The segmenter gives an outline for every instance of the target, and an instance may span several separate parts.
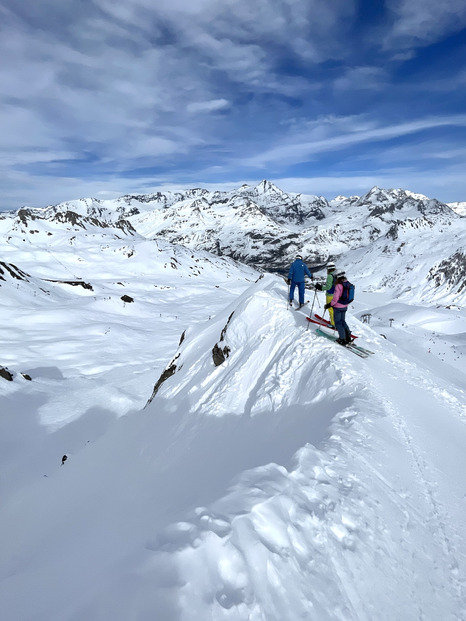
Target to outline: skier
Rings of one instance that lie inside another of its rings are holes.
[[[324,308],[327,309],[333,308],[334,324],[340,337],[335,341],[341,345],[347,345],[352,342],[351,331],[346,323],[345,318],[348,304],[341,304],[339,301],[343,293],[343,283],[347,281],[345,274],[346,273],[342,271],[335,274],[336,281],[334,294],[333,295],[331,301],[325,304]]]
[[[302,256],[298,254],[295,260],[291,265],[289,270],[287,284],[290,285],[289,294],[289,303],[291,307],[293,303],[295,287],[298,286],[299,298],[299,309],[304,305],[305,279],[305,275],[312,279],[314,278],[308,268],[303,261]]]
[[[331,302],[335,289],[335,273],[336,267],[334,262],[330,262],[326,264],[327,272],[327,276],[326,283],[322,284],[316,284],[316,290],[326,291],[326,302],[327,304]],[[333,307],[329,307],[329,316],[332,327],[335,327],[334,320]]]

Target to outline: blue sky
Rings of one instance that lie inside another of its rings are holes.
[[[128,193],[192,187],[227,189],[268,178],[284,190],[327,196],[363,194],[373,186],[407,188],[447,202],[466,200],[466,0],[137,0],[0,0],[1,105],[0,112],[0,209],[15,209],[25,205],[42,206],[85,196],[111,198]]]

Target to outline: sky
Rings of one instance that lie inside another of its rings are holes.
[[[196,187],[222,190],[267,179],[286,191],[333,196],[363,194],[373,186],[408,189],[447,202],[466,201],[466,3],[462,0],[254,0],[29,0],[0,0],[0,95],[0,209],[17,209],[25,205],[40,207],[82,197],[113,198],[124,194]]]

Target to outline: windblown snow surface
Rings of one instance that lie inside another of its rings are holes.
[[[376,353],[365,360],[315,334],[302,313],[287,309],[286,286],[280,277],[258,274],[231,261],[158,242],[141,241],[130,249],[115,237],[96,248],[96,239],[77,238],[70,247],[47,251],[4,242],[0,286],[1,364],[13,374],[13,381],[0,378],[0,619],[7,621],[458,621],[466,619],[466,423],[465,392],[466,314],[464,308],[417,305],[389,299],[385,293],[359,291],[347,319],[361,343]],[[93,289],[67,284],[77,272]],[[226,355],[223,363],[215,367],[212,351],[215,347]],[[124,303],[123,293],[135,299]]]

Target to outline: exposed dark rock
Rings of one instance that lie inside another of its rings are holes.
[[[13,264],[8,264],[4,262],[0,262],[0,265],[4,267],[7,272],[14,278],[18,280],[23,280],[27,281],[28,279],[28,275]],[[2,269],[1,271],[2,275],[4,273]]]
[[[126,303],[130,303],[134,302],[134,299],[131,297],[127,295],[123,295],[122,297],[121,295],[121,300],[125,302]]]
[[[386,237],[391,238],[389,239],[396,240],[398,237],[398,228],[397,223],[391,225],[386,234]]]
[[[22,373],[21,374],[23,377],[24,378],[29,381],[32,381],[32,379],[28,374]]]
[[[92,285],[83,281],[69,281],[57,280],[43,279],[49,282],[57,283],[64,284],[65,284],[73,286],[80,286],[88,290],[93,291],[93,289]]]
[[[8,381],[13,381],[13,375],[7,370],[9,369],[0,366],[0,376]]]
[[[213,363],[214,361],[215,366],[218,366],[224,363],[231,350],[228,346],[225,346],[222,350],[216,343],[212,351]]]
[[[180,346],[183,342],[185,338],[186,330],[184,330],[180,338],[179,345]]]
[[[220,341],[223,341],[226,333],[227,328],[234,313],[234,310],[230,315],[227,321],[227,322],[222,330],[220,337]]]
[[[135,234],[136,232],[134,228],[130,222],[128,220],[124,219],[119,219],[114,225],[121,230],[126,233]],[[132,211],[135,213],[139,213],[137,209],[136,209]],[[132,252],[131,255],[127,255],[131,257],[133,253]]]
[[[168,379],[175,373],[177,369],[177,365],[175,364],[175,360],[179,357],[178,353],[168,367],[164,370],[154,386],[153,392],[151,396],[146,405],[150,404],[156,395],[160,388],[163,383]]]
[[[75,212],[71,211],[72,210],[68,210],[64,212],[59,212],[55,214],[51,220],[56,222],[63,223],[68,223],[74,226],[80,226],[85,229],[83,222],[84,218]]]
[[[18,210],[17,215],[21,222],[27,227],[28,225],[28,220],[34,220],[36,219],[34,215],[30,210],[26,209],[22,209]]]
[[[434,286],[438,287],[445,284],[452,289],[456,289],[457,293],[461,293],[466,286],[466,254],[458,250],[457,252],[441,262],[430,270],[427,276],[428,280],[432,281]]]

